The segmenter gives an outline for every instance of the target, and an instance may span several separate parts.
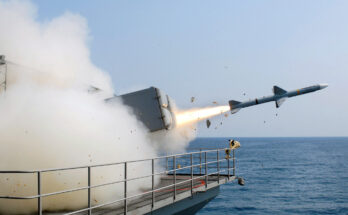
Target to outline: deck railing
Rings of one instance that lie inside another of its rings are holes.
[[[20,199],[24,200],[37,199],[37,214],[42,215],[43,210],[42,203],[43,198],[56,195],[84,190],[87,190],[87,208],[76,210],[65,214],[70,215],[88,211],[88,215],[92,214],[92,210],[117,203],[123,202],[124,215],[128,213],[128,200],[147,195],[151,195],[151,205],[154,209],[156,201],[156,193],[162,190],[173,188],[168,192],[172,192],[174,202],[177,196],[177,187],[186,184],[190,184],[188,188],[193,196],[195,187],[193,182],[201,179],[204,183],[205,189],[208,188],[209,177],[214,176],[219,184],[221,175],[227,176],[229,180],[231,176],[235,176],[236,166],[235,149],[225,148],[216,149],[202,150],[178,154],[160,156],[153,158],[129,161],[96,165],[85,166],[65,168],[60,168],[36,170],[24,171],[0,171],[0,176],[3,174],[37,174],[37,195],[27,196],[0,196],[0,199],[11,199],[16,200]],[[87,170],[87,186],[47,193],[42,193],[42,173],[71,170],[78,170]],[[124,184],[124,197],[104,203],[92,206],[91,195],[92,189],[120,183]],[[95,185],[92,185],[92,169],[95,168],[109,166],[118,166],[123,165],[124,175],[124,179]],[[151,190],[133,195],[128,195],[128,182],[144,178],[151,178]],[[130,164],[145,161],[151,162],[151,174],[132,178],[128,177],[129,170],[127,169]],[[168,185],[157,188],[155,186],[155,176],[168,175],[172,177],[173,183]],[[161,169],[157,173],[155,165],[165,166],[165,170]],[[181,175],[190,176],[184,180],[176,179]],[[232,168],[229,161],[232,160]]]

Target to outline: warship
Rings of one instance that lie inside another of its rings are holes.
[[[36,194],[28,196],[0,196],[0,199],[7,199],[12,201],[25,200],[37,201],[37,215],[48,214],[56,215],[65,214],[69,215],[76,214],[94,214],[98,215],[119,214],[183,214],[187,215],[196,213],[219,194],[220,186],[227,183],[236,182],[240,185],[244,185],[244,179],[237,175],[237,163],[236,152],[240,146],[240,142],[230,139],[225,148],[215,148],[191,150],[176,154],[164,154],[160,156],[146,159],[122,161],[122,162],[64,168],[29,170],[24,171],[12,170],[0,171],[0,175],[4,174],[23,175],[27,174],[32,175],[36,178],[35,183],[30,185],[37,188]],[[145,89],[106,99],[105,102],[111,105],[118,99],[122,99],[123,103],[132,108],[137,118],[148,128],[149,132],[155,132],[169,130],[176,126],[175,114],[171,98],[156,87],[152,87]],[[72,188],[49,193],[42,193],[44,174],[61,172],[70,170],[82,170],[87,172],[86,177],[87,185]],[[273,87],[274,95],[244,102],[229,101],[230,112],[234,113],[243,108],[275,100],[277,109],[282,104],[285,98],[296,96],[325,88],[327,84],[323,84],[288,92],[276,86]],[[86,207],[70,211],[43,211],[43,199],[62,194],[76,192],[85,190]],[[92,183],[94,171],[100,168],[112,166],[121,168],[123,173],[123,180],[114,180],[106,183],[96,184]],[[99,204],[92,201],[92,193],[98,188],[104,187],[121,183],[123,187],[121,196]],[[151,181],[150,186],[139,193],[133,194],[128,192],[130,182],[145,178]],[[129,165],[146,162],[150,175],[129,176]],[[5,56],[0,56],[0,93],[6,90],[6,65]],[[99,89],[92,86],[93,91]]]
[[[237,147],[232,147],[191,151],[178,154],[164,154],[160,156],[141,160],[130,160],[121,162],[65,168],[29,170],[22,171],[14,170],[0,170],[0,175],[15,176],[29,175],[36,178],[32,184],[27,183],[27,187],[36,187],[36,194],[27,196],[19,195],[0,195],[0,199],[8,201],[30,201],[37,201],[36,214],[136,214],[194,214],[219,194],[220,185],[236,180],[236,166],[235,151]],[[169,130],[176,126],[172,100],[158,88],[150,87],[150,88],[106,99],[105,102],[111,105],[117,100],[122,99],[123,103],[131,107],[138,119],[148,128],[149,132],[155,132]],[[51,173],[69,172],[71,170],[79,170],[87,172],[85,180],[87,182],[86,186],[77,186],[72,188],[49,193],[43,192],[45,176]],[[47,211],[43,209],[44,199],[73,192],[85,191],[86,207],[75,210]],[[121,185],[123,189],[121,189],[122,194],[107,202],[97,203],[93,201],[92,196],[95,189],[106,187],[112,185]],[[119,168],[123,174],[123,178],[99,184],[93,184],[92,179],[98,177],[95,172],[104,167],[112,167]],[[5,56],[0,55],[0,93],[6,92],[7,63]],[[151,183],[139,193],[129,193],[130,185],[134,180],[148,179]],[[149,175],[130,176],[129,171],[131,166],[138,163],[147,164]],[[95,87],[90,87],[89,92],[100,90]]]

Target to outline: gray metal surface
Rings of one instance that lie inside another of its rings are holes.
[[[229,103],[231,111],[232,114],[237,112],[241,109],[247,107],[256,105],[273,101],[275,101],[277,109],[278,108],[279,108],[281,104],[285,101],[286,98],[288,98],[313,92],[319,90],[326,88],[329,85],[325,84],[318,84],[316,85],[299,89],[291,91],[287,91],[279,87],[275,86],[273,87],[273,91],[274,95],[273,95],[257,98],[256,99],[243,102],[236,101],[234,100],[230,100]]]
[[[124,104],[132,108],[134,113],[138,119],[152,132],[173,127],[175,122],[174,119],[175,118],[172,112],[170,98],[158,89],[154,87],[150,87],[150,88],[122,95],[107,99],[106,101],[111,103],[115,100],[121,98]]]
[[[148,215],[162,215],[166,214],[185,215],[189,215],[194,214],[197,212],[212,200],[219,194],[219,186],[210,189],[205,192],[198,192],[192,197],[181,200],[156,210],[149,213],[146,214]]]

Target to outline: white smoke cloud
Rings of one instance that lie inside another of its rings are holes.
[[[154,149],[146,140],[146,132],[121,104],[116,104],[108,106],[101,103],[99,98],[94,98],[90,95],[72,90],[64,90],[46,89],[42,92],[42,87],[27,86],[10,87],[0,102],[0,110],[2,114],[0,125],[1,155],[0,170],[25,170],[81,166],[88,164],[96,164],[139,159],[156,155]],[[43,177],[43,193],[52,192],[86,185],[86,171],[76,171],[59,175],[55,173]],[[35,194],[36,177],[29,179],[26,175],[8,175],[0,177],[1,195],[9,195],[13,196]],[[81,192],[67,195],[61,195],[44,199],[44,208],[51,210],[69,208],[77,208],[85,205],[86,201]],[[123,179],[123,166],[106,168],[103,172],[97,169],[92,179],[93,183],[104,183],[108,181]],[[12,200],[11,205],[5,201],[0,201],[0,211],[17,213],[35,211],[36,207],[35,201],[23,201],[21,208],[15,207],[19,203]],[[122,191],[123,184],[111,188],[106,192],[98,192],[93,195],[93,199],[100,203],[118,196],[117,191]],[[150,164],[146,168],[139,166],[134,170],[129,170],[129,177],[150,173]],[[141,185],[130,185],[130,192],[135,192]],[[136,131],[131,135],[130,130]]]
[[[8,60],[26,66],[18,67],[9,73],[9,82],[21,79],[27,81],[29,79],[38,83],[58,87],[71,87],[82,86],[88,84],[99,87],[105,91],[112,92],[111,82],[109,77],[91,63],[89,50],[86,44],[88,39],[88,29],[86,21],[83,17],[71,13],[67,13],[48,22],[43,23],[39,23],[34,19],[35,15],[35,10],[34,6],[27,2],[1,2],[0,14],[2,19],[0,20],[1,28],[0,40],[1,53],[6,55]]]
[[[159,150],[184,148],[193,135],[181,135],[184,131],[173,130],[169,133],[148,134],[147,130],[120,101],[110,105],[104,104],[103,99],[113,93],[110,77],[91,63],[87,42],[89,33],[86,20],[79,15],[68,13],[42,24],[35,20],[36,8],[29,2],[20,2],[14,1],[0,2],[0,54],[4,54],[9,62],[8,73],[7,92],[0,95],[0,170],[24,170],[69,167],[141,159],[156,156]],[[42,193],[52,192],[86,185],[86,171],[81,170],[43,174]],[[2,174],[0,178],[0,195],[20,196],[25,195],[36,195],[36,175],[18,175]],[[86,190],[42,199],[44,210],[53,210],[74,209],[86,206]],[[30,213],[36,211],[37,204],[36,200],[0,200],[0,213],[11,214]],[[92,172],[92,181],[96,184],[124,178],[123,167],[105,167]],[[92,193],[93,204],[99,204],[123,194],[123,184],[109,187],[97,189]],[[129,177],[149,174],[151,170],[149,164],[129,165]],[[130,193],[137,192],[147,184],[142,181],[130,183]],[[91,84],[103,90],[104,94],[88,94],[86,90]]]

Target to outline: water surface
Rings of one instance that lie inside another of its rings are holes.
[[[348,214],[348,137],[340,138],[234,138],[241,142],[242,147],[237,150],[236,156],[238,160],[237,165],[237,175],[242,176],[247,184],[243,187],[234,182],[221,186],[220,195],[203,208],[197,215],[218,214],[335,214]],[[190,147],[228,147],[227,138],[198,138],[190,143]]]

